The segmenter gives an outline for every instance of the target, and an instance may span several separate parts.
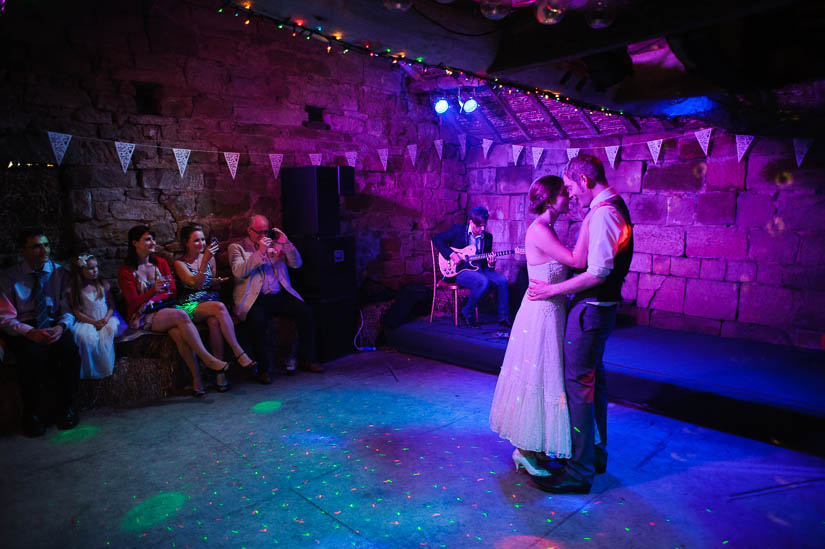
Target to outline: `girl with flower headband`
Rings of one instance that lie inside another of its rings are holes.
[[[102,378],[112,375],[115,361],[114,339],[125,327],[125,323],[115,312],[108,281],[99,279],[98,262],[94,255],[87,253],[79,256],[72,262],[69,301],[76,320],[72,330],[81,358],[81,379]]]

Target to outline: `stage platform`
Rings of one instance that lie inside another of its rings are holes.
[[[608,342],[605,355],[609,400],[633,406],[690,422],[819,455],[825,455],[825,400],[822,395],[825,384],[825,352],[743,340],[633,326],[616,327]],[[498,374],[507,344],[507,331],[494,324],[483,324],[477,329],[456,328],[449,319],[437,319],[431,324],[425,319],[404,324],[388,335],[389,345],[399,351]]]

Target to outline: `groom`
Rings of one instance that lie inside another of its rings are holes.
[[[596,157],[582,154],[571,159],[563,174],[564,183],[570,195],[583,206],[590,205],[591,215],[586,270],[556,285],[532,279],[528,290],[529,300],[542,300],[558,295],[574,294],[570,305],[565,333],[564,356],[565,385],[571,424],[572,458],[564,461],[558,472],[548,477],[533,477],[533,481],[543,490],[554,493],[589,493],[595,474],[606,471],[607,456],[606,447],[606,420],[607,404],[604,366],[602,361],[606,341],[615,325],[617,305],[621,298],[621,288],[629,269],[633,251],[632,227],[628,208],[617,192],[607,183],[601,161]],[[600,442],[595,444],[595,428],[599,430]]]

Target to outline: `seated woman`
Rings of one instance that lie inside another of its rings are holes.
[[[224,340],[228,343],[235,357],[235,362],[245,368],[257,365],[241,347],[237,340],[233,322],[226,307],[219,299],[216,284],[229,279],[215,277],[216,268],[214,255],[219,251],[216,238],[208,248],[202,226],[197,224],[188,224],[181,229],[180,240],[184,250],[183,255],[173,263],[173,267],[178,280],[178,307],[186,311],[193,322],[201,322],[205,320],[208,325],[211,351],[215,357],[223,359]],[[222,392],[229,388],[224,374],[218,374],[217,384],[218,390]]]
[[[185,311],[173,306],[176,289],[168,263],[162,258],[153,256],[156,246],[153,233],[147,225],[137,225],[128,231],[128,250],[125,263],[118,270],[118,283],[127,304],[127,321],[130,327],[169,334],[174,341],[192,376],[194,396],[201,397],[206,394],[199,373],[197,358],[200,358],[206,367],[217,372],[226,372],[228,364],[209,353],[205,348],[196,328]]]

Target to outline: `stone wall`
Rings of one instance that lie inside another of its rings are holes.
[[[491,210],[489,227],[500,248],[520,245],[532,216],[525,212],[526,192],[531,181],[545,174],[560,175],[567,160],[566,149],[571,146],[600,157],[605,164],[608,178],[629,204],[635,228],[635,255],[623,292],[623,312],[637,324],[822,349],[825,326],[825,183],[825,147],[816,142],[799,169],[796,165],[792,140],[757,137],[747,155],[738,163],[734,137],[716,128],[706,157],[692,132],[527,144],[518,165],[513,165],[510,145],[494,145],[486,160],[477,146],[468,156],[469,205],[484,204]],[[561,238],[571,246],[578,231],[574,214],[561,218],[556,227]],[[646,141],[664,138],[658,165],[653,163]],[[611,170],[603,148],[612,145],[621,145],[615,168]],[[547,147],[537,169],[532,168],[531,146]],[[511,261],[502,267],[514,280],[524,261]]]
[[[465,210],[459,189],[465,180],[463,164],[455,160],[455,150],[448,147],[441,163],[433,150],[422,150],[414,167],[405,153],[408,144],[433,142],[440,130],[429,105],[406,93],[404,73],[388,61],[359,54],[326,53],[326,42],[296,37],[267,20],[253,19],[250,24],[228,12],[220,14],[221,0],[166,2],[130,0],[108,4],[88,1],[68,2],[16,3],[3,13],[0,42],[5,60],[0,76],[0,183],[13,199],[2,201],[0,213],[10,226],[0,237],[0,261],[8,263],[16,256],[11,236],[21,225],[44,224],[60,257],[88,249],[103,259],[103,276],[112,277],[125,254],[126,231],[133,225],[146,222],[155,229],[162,250],[176,251],[175,235],[182,224],[195,220],[225,242],[245,236],[246,218],[252,212],[265,213],[276,226],[281,221],[280,178],[274,178],[267,154],[283,153],[283,167],[309,165],[309,153],[322,153],[323,165],[345,165],[344,152],[357,151],[356,195],[342,198],[342,232],[356,235],[359,277],[371,276],[392,286],[429,277],[424,271],[431,264],[428,237],[438,223]],[[54,160],[46,131],[73,134],[61,167],[48,167]],[[115,140],[137,144],[129,169],[124,174],[115,151]],[[171,147],[193,149],[185,177],[180,177]],[[322,107],[327,130],[307,126],[306,106]],[[236,180],[231,179],[222,152],[241,152]],[[375,151],[383,146],[390,149],[389,167],[385,173]]]

